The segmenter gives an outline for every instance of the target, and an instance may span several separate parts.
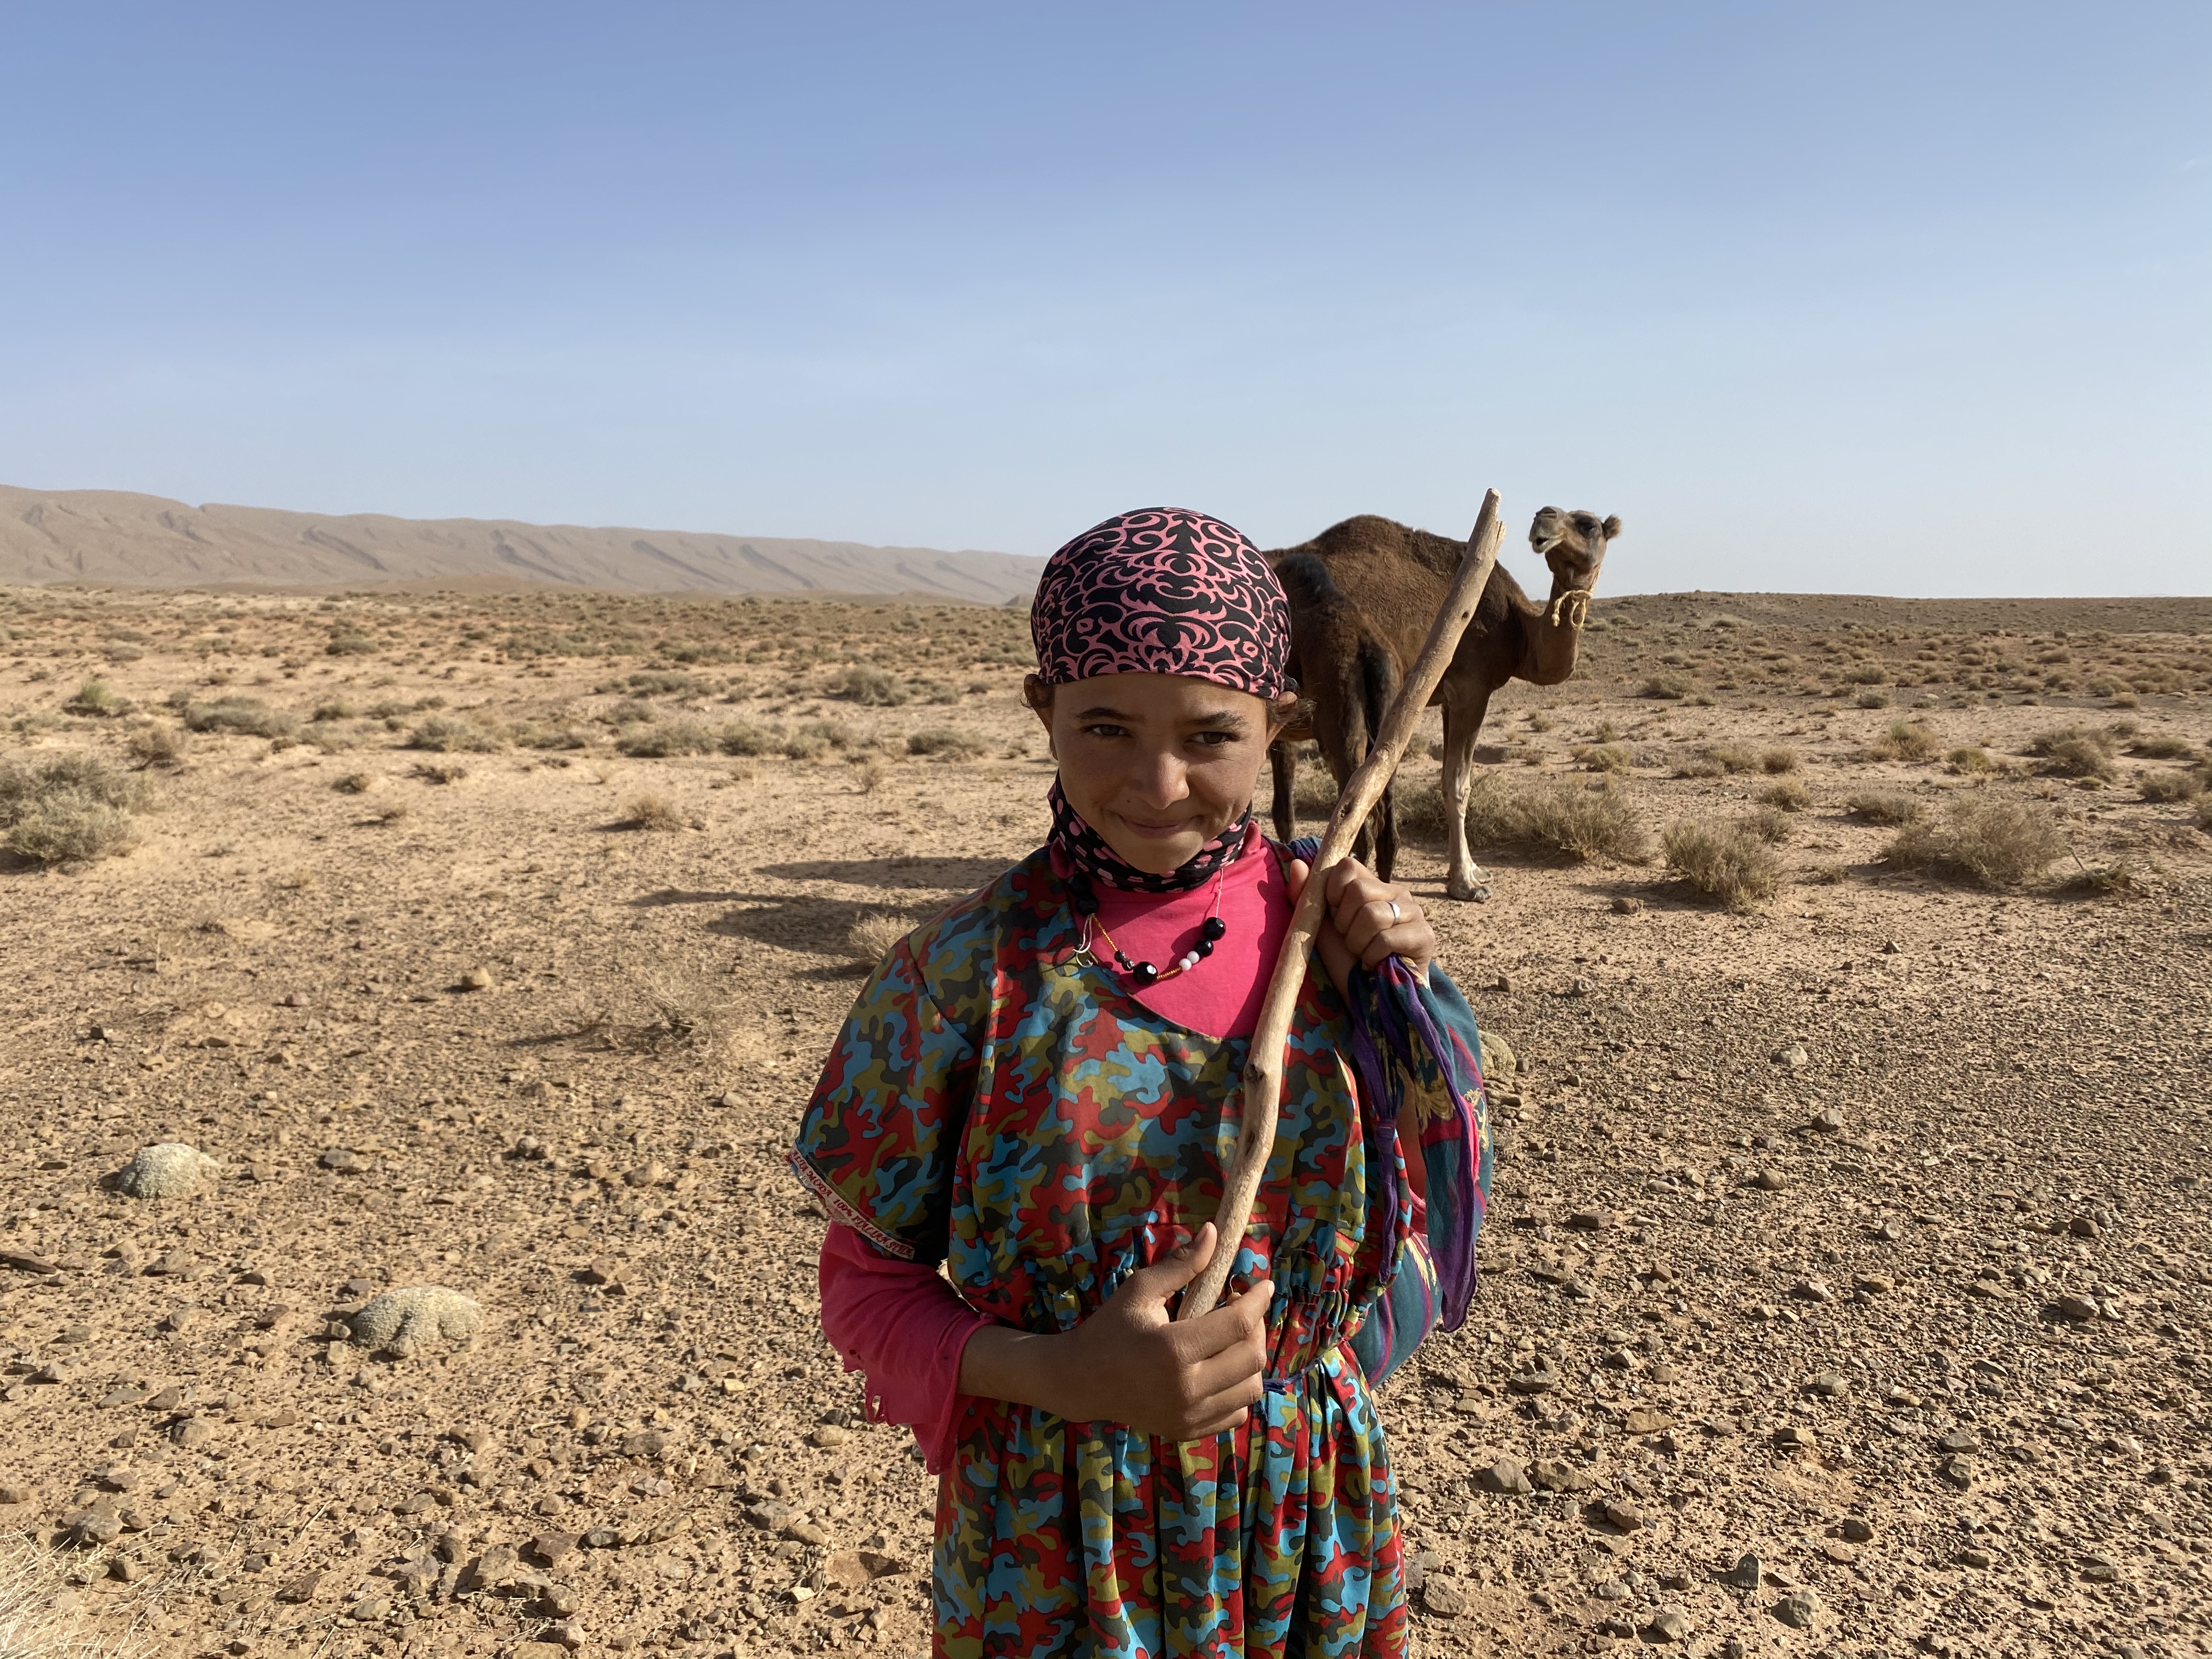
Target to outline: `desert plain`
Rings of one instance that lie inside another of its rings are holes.
[[[819,1215],[782,1163],[817,1066],[876,951],[1037,844],[1051,768],[1018,689],[1030,655],[1020,611],[972,605],[533,592],[233,592],[0,588],[0,1527],[52,1553],[59,1610],[96,1637],[180,1658],[655,1653],[708,1658],[925,1650],[932,1483],[901,1430],[871,1423],[816,1324]],[[1999,1656],[2212,1653],[2212,1256],[2211,601],[1918,601],[1697,593],[1599,599],[1576,678],[1492,702],[1474,817],[1488,901],[1445,899],[1434,759],[1407,764],[1402,862],[1486,1031],[1504,1042],[1488,1082],[1497,1167],[1471,1317],[1429,1342],[1382,1395],[1413,1571],[1416,1652]],[[428,1285],[475,1311],[380,1349],[361,1339],[378,1297]],[[196,1148],[179,1194],[134,1197],[116,1176],[155,1144]],[[1331,796],[1310,763],[1298,791],[1310,830]]]

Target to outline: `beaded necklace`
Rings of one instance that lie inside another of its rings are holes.
[[[1219,914],[1229,864],[1243,851],[1249,811],[1174,872],[1159,874],[1138,870],[1125,860],[1073,810],[1056,779],[1049,796],[1054,819],[1053,840],[1072,866],[1067,884],[1072,907],[1084,918],[1079,951],[1095,956],[1094,939],[1103,944],[1119,969],[1139,989],[1192,969],[1212,954],[1228,931]],[[1128,890],[1164,893],[1194,890],[1210,875],[1216,878],[1212,902],[1190,946],[1165,969],[1146,961],[1133,959],[1115,943],[1097,918],[1099,904],[1094,883]]]

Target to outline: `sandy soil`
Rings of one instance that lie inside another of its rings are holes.
[[[1023,619],[981,609],[534,597],[301,599],[0,591],[0,757],[32,762],[182,734],[127,856],[0,875],[0,1523],[66,1546],[79,1605],[178,1654],[508,1654],[648,1648],[713,1656],[923,1650],[931,1486],[900,1433],[870,1425],[816,1328],[812,1261],[823,1224],[780,1164],[815,1070],[859,982],[855,927],[927,915],[1033,847],[1046,825],[1043,750],[1018,701]],[[2140,799],[2139,777],[2189,763],[2128,752],[2212,738],[2212,605],[2002,609],[1676,595],[1602,605],[1581,678],[1499,697],[1490,728],[1499,777],[1600,781],[1574,753],[1605,746],[1645,822],[1742,817],[1778,777],[1712,761],[1730,745],[1795,752],[1787,885],[1747,914],[1703,904],[1660,864],[1484,854],[1495,897],[1448,903],[1437,848],[1417,840],[1401,868],[1431,904],[1451,969],[1522,1065],[1492,1085],[1502,1156],[1473,1316],[1395,1380],[1384,1404],[1419,1567],[1418,1652],[1584,1651],[1637,1634],[1698,1654],[2207,1652],[2208,1218],[2212,1189],[2212,848],[2191,802]],[[1889,830],[1845,810],[1874,789],[1939,811],[1951,797],[2019,799],[2055,813],[2073,851],[2039,882],[2000,894],[1886,867]],[[348,1341],[345,1319],[386,1290],[433,1284],[481,1305],[474,1343],[394,1358]],[[134,1199],[102,1184],[143,1146],[168,1139],[223,1161],[194,1196]],[[2105,734],[2110,780],[2051,776],[2027,752],[2035,734],[2072,725]],[[253,698],[297,729],[182,731],[224,698]],[[826,694],[855,659],[895,678],[911,700],[879,707]],[[481,753],[404,747],[434,720],[484,731]],[[1929,729],[1926,759],[1865,759],[1899,719]],[[106,712],[63,712],[90,674],[110,688]],[[752,753],[620,753],[721,739]]]

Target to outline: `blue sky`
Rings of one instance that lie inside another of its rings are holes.
[[[12,8],[1,52],[0,189],[11,232],[0,267],[0,482],[300,507],[687,528],[1042,552],[1111,511],[1157,501],[1205,507],[1277,546],[1364,510],[1462,532],[1492,483],[1517,523],[1547,501],[1624,517],[1606,586],[1936,593],[2203,592],[2212,587],[2212,9],[2197,4],[878,5],[102,5]]]

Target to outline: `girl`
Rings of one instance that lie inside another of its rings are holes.
[[[1291,1028],[1274,1163],[1245,1238],[1217,1240],[1212,1224],[1237,1136],[1236,1098],[1249,1036],[1312,850],[1267,842],[1249,811],[1267,744],[1294,710],[1287,607],[1270,566],[1237,531],[1194,512],[1159,509],[1121,514],[1066,544],[1048,563],[1031,611],[1038,666],[1026,690],[1058,764],[1049,842],[889,952],[858,999],[807,1109],[793,1164],[833,1218],[820,1263],[825,1334],[865,1380],[872,1417],[911,1425],[940,1484],[934,1561],[935,1652],[950,1659],[1404,1654],[1406,1612],[1394,1484],[1371,1389],[1432,1325],[1463,1318],[1489,1164],[1474,1017],[1433,959],[1437,940],[1413,895],[1348,861],[1327,872],[1328,916]],[[1174,1299],[1218,1247],[1237,1251],[1228,1295],[1205,1317],[1177,1323]]]

